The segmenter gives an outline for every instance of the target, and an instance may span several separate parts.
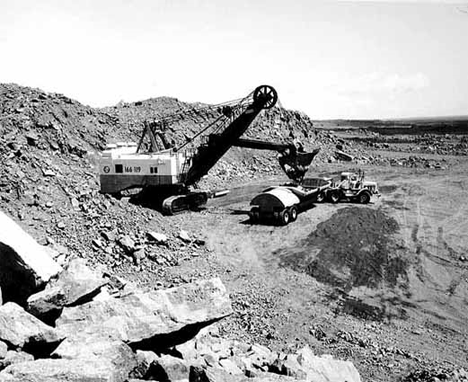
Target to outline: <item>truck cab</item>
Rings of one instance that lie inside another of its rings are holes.
[[[365,181],[363,170],[358,172],[342,172],[339,179],[334,181],[328,190],[326,196],[329,201],[336,203],[342,200],[347,200],[364,204],[368,204],[371,200],[372,196],[380,197],[380,194],[376,181]]]

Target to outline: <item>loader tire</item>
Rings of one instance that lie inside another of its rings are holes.
[[[360,204],[367,204],[369,203],[371,198],[368,192],[363,192],[358,196],[358,200]]]
[[[326,196],[324,192],[322,191],[317,194],[316,201],[320,203],[324,202],[326,198]]]
[[[334,190],[330,192],[328,196],[329,201],[333,203],[338,203],[340,199],[340,192],[338,190]]]

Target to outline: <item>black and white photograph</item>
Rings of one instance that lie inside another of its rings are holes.
[[[468,382],[468,0],[0,0],[0,382]]]

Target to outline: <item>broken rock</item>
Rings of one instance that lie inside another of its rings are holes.
[[[150,370],[154,361],[159,357],[153,351],[147,351],[137,350],[136,353],[137,365],[131,373],[129,377],[138,378],[142,378],[149,379]]]
[[[122,236],[118,241],[119,245],[128,253],[132,253],[135,249],[135,243],[129,236],[125,235],[126,236]]]
[[[191,242],[191,239],[189,235],[186,230],[181,230],[179,233],[178,237],[183,241],[188,243]]]
[[[42,172],[43,170],[43,175],[47,177],[52,177],[56,175],[55,172],[49,169],[43,169]]]
[[[183,359],[190,362],[194,360],[199,356],[199,352],[197,351],[196,344],[197,344],[195,339],[191,339],[193,340],[188,341],[176,346],[175,349],[177,352],[181,357]]]
[[[38,140],[38,136],[36,134],[32,133],[29,133],[25,135],[26,140],[28,144],[32,146],[36,146]]]
[[[178,358],[168,355],[163,355],[157,358],[153,363],[150,369],[150,379],[155,378],[158,380],[173,381],[188,381],[189,377],[189,368],[187,364],[182,360]]]
[[[22,304],[25,302],[28,296],[37,291],[53,276],[57,274],[61,271],[61,267],[51,259],[43,247],[38,244],[35,240],[24,231],[12,220],[4,214],[0,212],[0,248],[0,284],[2,288],[3,296],[4,301],[13,301]]]
[[[253,378],[250,378],[243,382],[307,382],[315,382],[314,380],[304,379],[297,379],[292,377],[266,372],[267,373],[262,373],[257,376]],[[347,382],[346,378],[345,380],[339,382]]]
[[[307,374],[307,380],[311,380],[319,382],[339,382],[343,381],[352,382],[361,382],[359,373],[352,362],[333,359],[332,355],[315,356],[310,348],[306,346],[298,352],[297,360]]]
[[[129,374],[137,365],[137,360],[135,355],[130,347],[118,339],[111,335],[104,333],[95,333],[91,334],[80,332],[65,339],[52,354],[52,357],[56,357],[66,359],[80,359],[92,362],[97,361],[101,363],[107,363],[113,365],[114,371],[114,375],[120,380],[125,380]]]
[[[32,361],[34,360],[34,356],[28,353],[21,351],[7,351],[4,358],[0,360],[0,371],[8,366],[19,363]]]
[[[33,361],[20,363],[9,366],[0,373],[0,381],[23,382],[51,382],[55,381],[80,382],[88,381],[97,382],[122,382],[126,380],[121,378],[111,363],[94,360],[88,360],[80,359],[76,360],[62,359],[41,359]]]
[[[261,373],[257,376],[250,379],[243,375],[236,375],[230,374],[221,368],[209,367],[206,368],[198,366],[192,366],[190,370],[190,382],[301,382],[306,380],[298,380],[294,378],[282,375],[267,372]],[[342,382],[347,380],[343,380]]]
[[[257,344],[255,344],[250,347],[249,355],[253,365],[261,369],[264,366],[269,365],[273,363],[275,359],[275,355],[271,351],[271,350],[264,346]]]
[[[55,343],[60,341],[63,337],[60,336],[54,328],[47,325],[32,315],[23,310],[20,306],[12,302],[9,302],[0,307],[0,339],[15,348],[23,348],[26,344],[33,345],[43,343]]]
[[[6,358],[4,357],[6,356],[8,349],[7,344],[2,341],[0,341],[0,359]]]
[[[351,161],[355,158],[353,156],[342,151],[339,150],[335,152],[336,157],[341,160],[346,161]]]
[[[228,359],[220,359],[219,363],[224,370],[230,374],[235,375],[242,375],[243,373],[242,371],[232,360]]]
[[[85,260],[76,258],[71,260],[65,270],[59,274],[58,278],[50,282],[44,290],[29,297],[27,301],[28,305],[28,311],[39,317],[43,316],[52,311],[56,311],[66,306],[82,302],[87,300],[91,300],[93,296],[97,294],[102,286],[106,284],[106,280],[102,277],[102,273],[87,266]]]
[[[230,374],[226,371],[220,368],[210,367],[205,368],[198,366],[192,366],[190,369],[190,382],[243,382],[248,379],[243,376],[239,375],[234,375]]]
[[[298,356],[293,354],[288,354],[284,360],[278,358],[273,364],[271,368],[272,369],[279,374],[285,375],[293,377],[297,379],[307,379],[307,373],[298,361]]]
[[[159,244],[166,244],[168,240],[168,239],[167,235],[161,233],[153,232],[155,231],[151,231],[147,233],[147,235],[149,239],[154,241]]]
[[[114,231],[103,231],[102,233],[101,231],[101,236],[105,239],[110,242],[112,242],[116,240],[116,235]]]
[[[139,265],[141,261],[145,259],[146,255],[144,248],[140,248],[136,250],[135,250],[132,255],[134,260],[135,265]]]
[[[102,330],[113,330],[123,341],[134,344],[154,341],[153,346],[167,348],[184,342],[193,337],[203,327],[232,313],[231,301],[225,287],[219,278],[201,281],[165,290],[154,291],[150,293],[134,292],[119,298],[112,297],[102,301],[93,301],[76,307],[65,307],[55,326],[65,334],[72,334],[80,331],[93,332],[98,332]]]

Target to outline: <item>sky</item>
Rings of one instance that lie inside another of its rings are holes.
[[[269,84],[277,89],[282,106],[305,112],[313,119],[350,118],[357,119],[468,115],[468,1],[391,1],[229,0],[0,0],[0,83],[12,83],[64,94],[85,104],[98,107],[162,96],[170,96],[189,102],[219,103],[243,97],[262,84]]]

